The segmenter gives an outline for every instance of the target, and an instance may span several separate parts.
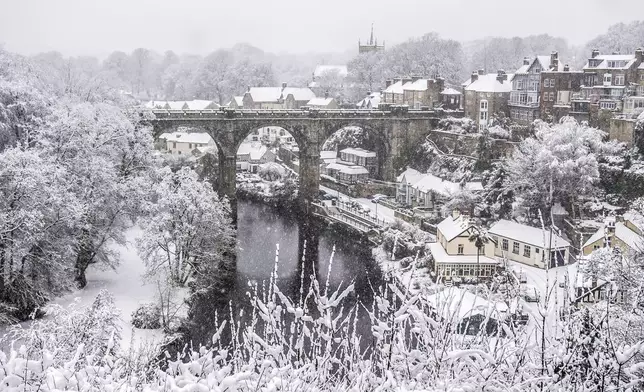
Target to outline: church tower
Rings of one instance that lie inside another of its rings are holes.
[[[382,45],[378,45],[378,42],[374,35],[373,23],[371,26],[371,32],[369,40],[367,44],[362,45],[359,39],[359,54],[375,52],[382,51],[385,49],[385,44],[383,40]]]

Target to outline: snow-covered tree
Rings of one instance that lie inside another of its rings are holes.
[[[519,205],[527,210],[531,216],[535,217],[538,210],[546,212],[544,216],[549,216],[551,202],[559,201],[570,206],[572,216],[576,216],[579,208],[578,201],[583,198],[594,194],[599,177],[598,156],[619,154],[621,148],[616,142],[604,142],[604,132],[586,125],[577,123],[574,119],[565,116],[558,124],[550,125],[539,121],[535,122],[535,136],[523,140],[507,163],[506,169],[508,174],[506,186],[513,191]]]
[[[160,169],[158,184],[154,185],[153,194],[145,207],[146,215],[140,222],[143,229],[143,235],[137,242],[139,253],[146,264],[150,274],[154,275],[160,272],[169,277],[170,281],[179,286],[185,286],[204,264],[216,264],[221,257],[222,249],[227,249],[234,234],[231,224],[227,202],[220,199],[208,183],[199,181],[197,174],[189,168],[185,167],[173,173],[169,168]]]

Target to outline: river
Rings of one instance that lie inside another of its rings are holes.
[[[214,330],[214,313],[229,315],[228,305],[229,301],[235,309],[233,313],[237,315],[242,308],[247,315],[250,308],[247,293],[249,289],[248,282],[257,282],[261,288],[263,281],[268,283],[275,265],[277,245],[279,246],[278,283],[281,291],[293,295],[299,291],[301,270],[298,258],[298,243],[301,224],[295,215],[278,211],[273,207],[255,202],[239,200],[237,212],[238,216],[238,231],[237,264],[234,279],[215,301],[207,302],[192,314],[189,335],[193,343],[209,343]],[[355,292],[347,299],[351,303],[358,298],[369,307],[373,299],[373,287],[381,287],[383,280],[380,269],[371,256],[369,246],[356,236],[339,233],[323,224],[316,226],[319,233],[318,260],[315,272],[322,287],[324,286],[330,266],[329,289],[343,288],[351,283],[355,283]],[[314,260],[304,260],[308,264]],[[306,269],[306,273],[310,275],[310,269]]]

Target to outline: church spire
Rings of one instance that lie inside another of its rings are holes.
[[[374,45],[374,37],[373,24],[372,22],[371,28],[371,32],[369,45]]]

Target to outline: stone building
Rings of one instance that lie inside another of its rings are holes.
[[[383,40],[382,45],[378,45],[378,40],[374,36],[373,23],[371,27],[371,32],[369,41],[363,45],[359,39],[359,43],[358,41],[359,54],[368,53],[372,53],[386,50],[385,49],[385,43]]]
[[[541,77],[542,71],[563,71],[564,66],[559,61],[557,52],[552,52],[551,56],[538,56],[533,59],[526,57],[523,61],[523,65],[515,72],[509,101],[510,117],[514,122],[524,125],[529,125],[534,120],[540,118]]]
[[[445,90],[444,85],[444,79],[439,77],[432,79],[421,78],[420,76],[411,76],[413,77],[399,78],[386,81],[386,88],[382,91],[380,104],[406,105],[413,109],[430,108],[440,106],[443,99],[441,93]]]
[[[579,97],[573,101],[573,111],[577,106],[579,111],[588,108],[590,125],[607,128],[607,124],[600,121],[600,117],[610,117],[615,115],[626,114],[633,115],[640,109],[644,108],[644,80],[642,76],[642,64],[644,60],[644,53],[641,49],[637,49],[634,54],[620,55],[622,54],[602,55],[596,49],[591,52],[591,56],[583,69],[584,78]]]
[[[493,116],[501,114],[508,115],[508,103],[512,86],[513,75],[500,70],[495,74],[485,74],[482,69],[477,72],[473,72],[470,78],[462,84],[463,90],[463,106],[465,116],[470,118],[476,122],[480,129],[486,129],[491,123]]]
[[[545,119],[551,118],[554,122],[565,116],[571,116],[575,117],[579,120],[588,120],[583,118],[584,113],[579,113],[575,116],[576,112],[571,111],[571,103],[573,99],[579,97],[584,77],[584,72],[571,70],[570,65],[564,65],[561,70],[545,70],[541,72],[541,76],[540,109],[540,118]]]
[[[244,109],[298,109],[308,103],[312,99],[316,97],[312,90],[308,88],[292,87],[288,87],[286,83],[282,83],[282,87],[249,87],[243,97],[242,101]]]

